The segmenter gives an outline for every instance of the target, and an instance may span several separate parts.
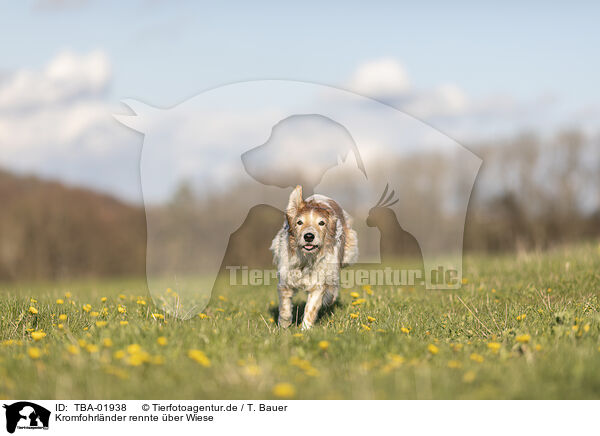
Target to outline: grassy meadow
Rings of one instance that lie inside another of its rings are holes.
[[[464,268],[464,287],[459,291],[426,291],[421,289],[361,288],[342,290],[340,303],[324,314],[312,330],[302,333],[297,326],[283,331],[276,326],[277,297],[274,287],[233,288],[214,296],[204,312],[187,321],[174,320],[157,307],[146,293],[144,280],[98,281],[32,285],[18,284],[0,285],[0,397],[7,399],[267,399],[286,398],[309,399],[600,399],[600,245],[593,243],[544,252],[500,257],[466,257]]]

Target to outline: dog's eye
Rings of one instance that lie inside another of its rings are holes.
[[[297,225],[302,225],[303,223],[303,221],[302,220],[298,220],[297,223]]]
[[[320,225],[318,226],[324,226],[325,224],[325,222],[324,221],[320,221],[318,224]]]

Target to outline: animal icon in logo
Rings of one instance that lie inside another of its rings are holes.
[[[395,196],[395,192],[393,189],[388,195],[389,184],[386,184],[385,188],[379,200],[375,206],[370,209],[367,221],[368,227],[377,227],[380,233],[380,256],[382,264],[387,264],[399,261],[408,260],[416,261],[420,264],[423,263],[421,250],[419,244],[414,236],[402,228],[394,211],[391,207],[400,201]]]
[[[6,428],[8,433],[14,433],[18,426],[23,428],[34,429],[41,428],[46,429],[49,427],[50,411],[43,407],[31,402],[22,401],[7,405],[2,405],[6,410]]]

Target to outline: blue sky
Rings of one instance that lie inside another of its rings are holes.
[[[171,2],[161,1],[119,2],[52,1],[30,2],[5,2],[0,18],[2,65],[3,70],[41,66],[62,49],[84,52],[99,48],[107,52],[114,70],[112,97],[133,96],[151,101],[158,105],[172,105],[204,89],[234,81],[265,78],[283,78],[341,84],[360,63],[377,57],[396,57],[406,67],[416,87],[426,88],[443,81],[453,82],[475,97],[497,92],[510,93],[523,99],[550,93],[569,104],[584,104],[598,101],[600,89],[595,83],[599,60],[596,53],[600,43],[597,19],[600,14],[598,3],[503,2],[495,6],[478,2],[413,2],[403,5],[393,2],[341,2],[326,5],[309,1],[298,5],[252,2]]]
[[[597,121],[600,111],[600,89],[597,85],[600,5],[592,2],[504,2],[494,5],[477,2],[411,2],[403,5],[393,2],[346,2],[287,4],[280,2],[195,2],[150,0],[126,2],[87,0],[38,0],[2,3],[0,19],[0,165],[20,172],[30,172],[106,191],[133,200],[139,199],[139,170],[140,137],[109,118],[123,98],[133,98],[161,107],[171,107],[205,90],[224,84],[255,79],[290,79],[343,87],[382,100],[415,116],[463,143],[480,139],[495,139],[524,130],[552,133],[566,127],[581,127],[598,134]]]

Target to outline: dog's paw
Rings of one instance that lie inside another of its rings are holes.
[[[292,320],[290,319],[286,319],[279,317],[278,321],[278,325],[282,328],[287,328],[292,324]]]
[[[312,328],[312,324],[303,322],[301,326],[301,330],[304,331],[308,330]]]

